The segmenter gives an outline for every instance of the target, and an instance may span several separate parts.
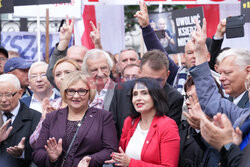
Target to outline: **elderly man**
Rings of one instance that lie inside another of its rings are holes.
[[[22,98],[29,96],[33,95],[32,94],[31,90],[29,90],[28,85],[29,87],[28,75],[28,71],[31,65],[31,63],[20,57],[16,57],[9,59],[6,63],[4,67],[4,73],[14,74],[19,80],[21,85],[22,91],[23,89],[23,94]]]
[[[48,69],[46,73],[48,79],[52,85],[56,88],[57,88],[54,82],[54,78],[52,74],[53,68],[56,62],[60,59],[66,56],[67,57],[71,59],[74,59],[81,67],[82,65],[84,56],[88,50],[89,49],[84,46],[72,46],[68,48],[72,35],[74,24],[74,18],[69,24],[69,17],[68,19],[67,17],[66,22],[60,29],[60,33],[59,35],[60,40],[58,44],[56,44],[55,48],[50,58]],[[97,30],[93,24],[92,25],[93,31],[91,32],[91,36],[92,40],[96,47],[97,48],[102,48],[100,41],[100,33],[98,28]]]
[[[82,71],[88,74],[94,79],[89,81],[94,83],[91,85],[98,90],[94,100],[90,105],[92,108],[92,106],[103,109],[108,110],[113,96],[115,84],[110,78],[110,72],[113,66],[113,62],[111,58],[108,53],[102,50],[98,49],[92,49],[87,52],[84,58],[82,66]]]
[[[29,70],[28,76],[29,80],[29,85],[32,91],[33,91],[33,95],[30,97],[26,97],[21,100],[23,102],[30,108],[38,111],[42,113],[42,105],[43,99],[48,98],[46,99],[53,100],[58,97],[53,91],[52,88],[52,86],[47,79],[46,74],[46,73],[48,66],[49,65],[44,62],[36,62],[32,64]]]
[[[4,66],[6,62],[8,59],[8,52],[4,47],[0,46],[0,74],[3,74],[4,72]]]
[[[168,98],[170,114],[168,116],[176,121],[178,125],[180,122],[182,112],[183,96],[175,89],[166,82],[169,75],[168,70],[169,66],[169,62],[165,54],[158,50],[152,50],[145,53],[141,60],[140,67],[139,77],[148,77],[156,79],[162,86],[165,91]],[[113,116],[116,124],[117,130],[119,137],[120,137],[122,130],[124,119],[129,115],[129,111],[132,105],[130,97],[131,89],[130,84],[131,86],[131,81],[127,81],[121,85],[117,85],[112,101],[111,105],[109,110],[113,113]]]
[[[246,160],[249,159],[249,135],[250,137],[249,128],[250,121],[249,118],[250,112],[249,108],[242,109],[231,102],[221,97],[216,86],[213,78],[211,75],[208,64],[206,60],[207,50],[205,43],[206,35],[206,22],[204,19],[202,28],[197,24],[197,32],[193,33],[192,37],[195,45],[196,55],[196,65],[190,72],[194,80],[195,85],[197,94],[201,108],[205,113],[211,116],[214,116],[214,123],[212,123],[205,117],[201,115],[201,123],[200,127],[201,129],[201,133],[205,140],[220,152],[222,166],[240,166],[240,153],[239,149],[232,143],[236,141],[234,137],[239,135],[239,129],[234,130],[232,127],[231,122],[234,122],[233,126],[235,127],[240,126],[243,133],[243,141],[248,144],[247,148],[248,152],[246,155],[248,156]],[[247,75],[250,80],[250,52],[244,49],[240,49],[245,55],[246,59],[244,60],[245,65],[241,64],[244,62],[238,60],[234,62],[232,61],[235,60],[235,52],[229,52],[229,56],[225,58],[221,63],[225,61],[220,68],[222,77],[227,77],[232,78],[232,74],[236,80],[240,80],[240,83],[243,77],[245,83]],[[234,88],[232,80],[222,80],[226,92],[229,92],[235,95]],[[249,90],[249,82],[246,83],[244,90]],[[237,77],[237,69],[238,67],[242,75]],[[224,64],[232,65],[229,68],[225,68]],[[235,122],[231,119],[236,118],[238,119]],[[244,164],[244,166],[249,166],[249,161],[248,164]],[[232,71],[232,70],[236,70],[236,74]]]
[[[238,106],[242,108],[249,108],[249,103],[248,92],[245,87],[245,82],[247,74],[246,70],[245,69],[250,63],[250,52],[246,50],[242,49],[234,49],[234,48],[222,52],[218,57],[219,62],[218,72],[221,74],[220,79],[222,85],[225,91],[225,93],[230,95],[229,100],[232,101]]]
[[[35,129],[40,119],[41,115],[40,113],[27,107],[26,105],[19,101],[22,95],[22,91],[19,80],[15,75],[11,74],[2,74],[0,77],[0,111],[2,114],[2,118],[5,124],[7,120],[12,119],[6,124],[10,124],[12,127],[12,131],[8,130],[4,133],[5,135],[1,134],[0,147],[0,156],[1,166],[3,163],[7,167],[28,167],[31,163],[31,158],[32,150],[29,144],[29,138]]]

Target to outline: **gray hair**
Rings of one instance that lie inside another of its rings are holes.
[[[134,48],[130,47],[129,47],[127,48],[126,48],[120,51],[119,57],[118,61],[120,62],[121,55],[123,52],[130,51],[134,51],[139,61],[139,57],[140,58],[137,52]]]
[[[87,51],[86,55],[84,57],[82,65],[82,71],[85,73],[89,74],[88,70],[87,61],[89,58],[92,59],[97,59],[101,56],[103,56],[107,59],[107,63],[108,63],[110,69],[108,70],[111,70],[113,66],[113,61],[107,52],[104,51],[100,49],[92,49],[88,51]]]
[[[0,82],[8,82],[12,84],[16,89],[21,89],[20,81],[19,80],[15,75],[11,74],[3,74],[1,75],[0,76]]]
[[[34,62],[31,66],[28,72],[28,77],[30,80],[30,74],[33,69],[38,66],[44,66],[44,68],[48,68],[48,64],[44,62]]]
[[[236,59],[235,58],[235,63],[242,69],[243,69],[247,66],[250,65],[250,51],[246,50],[247,49],[232,48],[227,50],[226,50],[221,53],[217,58],[217,61],[220,63],[226,58],[230,56],[234,56]]]

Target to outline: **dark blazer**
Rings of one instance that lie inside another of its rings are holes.
[[[6,166],[5,167],[9,166],[14,167],[27,167],[29,166],[31,162],[31,158],[32,150],[29,144],[29,139],[31,134],[32,134],[36,127],[40,119],[41,115],[42,114],[37,111],[33,110],[27,107],[24,103],[20,102],[20,108],[16,117],[12,125],[14,127],[13,128],[9,135],[7,139],[1,142],[0,147],[0,158],[1,164],[4,160]],[[10,155],[6,152],[6,148],[17,145],[21,141],[22,137],[26,137],[25,146],[25,152],[24,159],[20,158],[15,158]]]
[[[249,108],[250,104],[249,106],[249,102],[248,91],[246,91],[238,103],[237,106],[241,108]]]
[[[208,48],[210,53],[210,58],[209,65],[210,69],[214,70],[215,72],[214,66],[216,63],[216,59],[218,56],[221,50],[221,47],[223,42],[223,38],[221,39],[215,40],[213,35],[212,39],[211,46],[212,47]]]
[[[126,117],[129,116],[129,112],[131,108],[132,105],[130,97],[132,86],[132,81],[127,81],[120,85],[118,84],[115,89],[114,95],[111,103],[109,111],[112,112],[116,126],[117,131],[118,135],[118,138],[120,138],[122,131],[123,123]],[[178,126],[181,120],[182,110],[183,100],[183,96],[175,89],[167,83],[166,83],[163,89],[164,89],[168,98],[170,114],[168,116],[173,119],[174,119]]]
[[[111,152],[117,151],[118,146],[118,142],[116,138],[116,132],[115,127],[111,113],[104,110],[97,109],[92,107],[88,109],[86,114],[82,125],[80,128],[75,141],[73,145],[76,149],[70,151],[67,159],[64,165],[66,167],[77,167],[78,163],[83,157],[87,155],[91,157],[90,166],[101,166],[105,160],[109,160]],[[42,167],[59,166],[61,165],[61,161],[68,148],[65,144],[66,136],[66,124],[68,112],[68,108],[64,108],[53,112],[46,115],[46,118],[43,123],[40,135],[34,149],[33,156],[34,161],[37,165]],[[54,137],[57,141],[62,137],[63,147],[63,152],[58,161],[57,164],[51,164],[47,153],[44,147],[47,143],[47,141],[50,137]]]

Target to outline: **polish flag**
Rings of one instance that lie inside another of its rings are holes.
[[[97,6],[89,5],[84,5],[82,11],[82,18],[75,21],[74,30],[75,45],[82,45],[88,48],[88,49],[92,49],[94,48],[94,44],[93,44],[89,34],[92,30],[92,25],[91,27],[90,21],[92,21],[96,27],[98,21],[100,24],[101,42],[104,50],[108,51],[112,53],[117,53],[125,47],[125,37],[124,14],[124,9],[123,5],[95,5]],[[95,1],[96,3],[96,0],[92,0],[93,2]]]
[[[93,49],[94,47],[94,45],[89,35],[92,30],[92,28],[90,22],[91,20],[96,26],[96,21],[95,6],[91,5],[84,5],[83,8],[82,14],[82,18],[78,20],[75,21],[74,29],[75,45],[82,45],[88,48],[89,49]]]

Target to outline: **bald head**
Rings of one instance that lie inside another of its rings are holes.
[[[83,59],[85,55],[88,50],[86,47],[77,45],[75,46],[71,46],[67,51],[67,57],[71,59],[74,59],[81,67],[83,60]]]

